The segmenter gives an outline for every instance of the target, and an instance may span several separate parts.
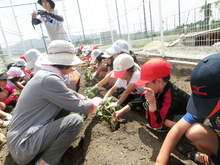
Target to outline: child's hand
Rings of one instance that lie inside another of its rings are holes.
[[[144,90],[145,98],[148,102],[150,104],[155,103],[155,96],[154,91],[150,88],[146,87],[144,88],[145,92]]]
[[[122,114],[120,110],[118,111],[117,111],[113,114],[111,115],[115,117],[115,118],[111,119],[116,122],[117,120],[118,122],[118,118],[122,116]]]
[[[25,76],[24,79],[25,82],[27,83],[30,79],[30,77],[29,76]]]

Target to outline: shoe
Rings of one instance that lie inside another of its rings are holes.
[[[197,150],[195,146],[194,146],[184,135],[180,140],[176,147],[179,152],[186,156],[188,155],[188,153],[192,152]]]
[[[155,129],[159,132],[167,132],[170,128],[165,126],[164,124],[163,126],[162,126],[158,128]]]
[[[187,157],[191,160],[200,165],[211,165],[212,163],[210,161],[209,157],[207,155],[200,152],[193,151],[193,152],[188,153],[188,156]]]

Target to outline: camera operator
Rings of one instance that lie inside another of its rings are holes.
[[[55,3],[51,0],[38,0],[38,3],[46,10],[41,10],[33,11],[32,16],[32,26],[37,25],[43,22],[44,22],[45,25],[50,39],[51,41],[56,40],[63,40],[70,41],[70,39],[65,29],[64,28],[63,22],[64,20],[62,16],[60,15],[58,15],[58,11],[56,10],[55,9]]]

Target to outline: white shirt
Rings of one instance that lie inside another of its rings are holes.
[[[47,16],[37,18],[42,22],[44,22],[46,28],[50,39],[51,41],[56,40],[61,40],[70,41],[70,40],[65,29],[64,28],[63,22],[58,21],[51,17],[52,16],[47,15]],[[58,11],[57,10],[53,10],[55,11],[50,13],[53,13],[57,15],[58,13]]]
[[[140,72],[139,70],[134,72],[133,73],[129,82],[126,82],[128,81],[120,78],[119,77],[116,81],[115,86],[118,88],[122,88],[126,89],[129,85],[135,83],[140,77]],[[132,92],[132,94],[139,94],[143,92],[144,90],[144,85],[142,86],[136,86],[135,89],[137,91]]]

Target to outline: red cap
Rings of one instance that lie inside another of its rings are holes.
[[[93,46],[91,50],[99,49],[98,46]]]
[[[20,59],[22,59],[26,61],[26,58],[24,56],[20,56]]]
[[[80,46],[80,50],[81,50],[85,47],[84,46],[85,45]]]
[[[147,83],[156,79],[162,78],[167,76],[170,75],[171,72],[171,68],[170,63],[166,60],[162,58],[152,58],[144,64],[141,68],[141,74],[139,80],[138,79],[135,83],[137,86],[141,86]]]

